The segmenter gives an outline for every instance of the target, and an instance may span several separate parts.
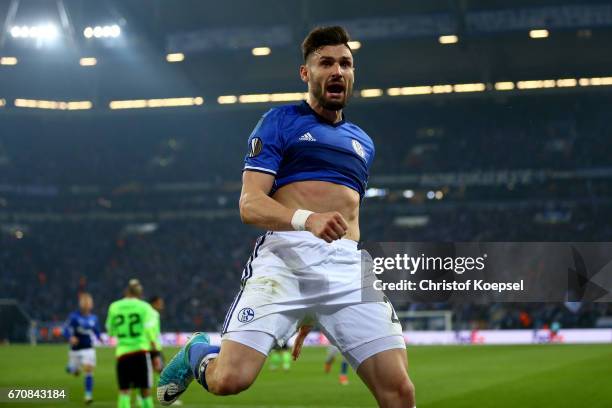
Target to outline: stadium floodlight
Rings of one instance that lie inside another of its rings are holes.
[[[288,93],[283,93],[261,94],[253,94],[239,95],[238,100],[239,103],[254,103],[277,102],[282,102],[299,101],[304,99],[307,97],[307,93],[303,92],[290,92]]]
[[[118,37],[121,33],[121,29],[119,25],[115,24],[110,27],[110,35],[113,39],[114,38]]]
[[[0,107],[4,107],[6,104],[6,100],[4,99],[0,99]]]
[[[94,57],[84,57],[79,60],[80,65],[85,67],[88,66],[95,66],[97,63],[97,59]]]
[[[364,196],[366,198],[383,197],[387,195],[388,191],[388,189],[374,188],[368,188],[365,193]]]
[[[152,99],[144,100],[146,99],[132,100],[121,100],[111,101],[109,105],[110,110],[125,109],[160,108],[191,106],[201,106],[204,102],[204,98],[197,96],[199,97],[162,98],[160,99]]]
[[[374,88],[372,89],[362,89],[360,92],[360,96],[366,98],[368,98],[379,97],[383,95],[383,89]]]
[[[612,85],[612,77],[597,77],[595,78],[590,78],[590,85],[593,86],[599,86]]]
[[[496,82],[494,86],[497,91],[505,91],[512,90],[516,87],[515,86],[514,82],[507,81],[504,81],[500,82]]]
[[[52,39],[56,37],[57,37],[58,33],[57,28],[54,26],[49,24],[44,26],[40,27],[41,36],[45,38]]]
[[[557,87],[562,87],[560,88],[567,87],[575,87],[578,85],[578,81],[576,79],[572,78],[569,78],[565,79],[558,79],[557,82]]]
[[[514,82],[510,81],[501,81],[490,84],[480,83],[472,83],[425,85],[402,87],[392,87],[385,90],[376,88],[357,90],[358,95],[365,98],[381,97],[385,94],[389,96],[411,96],[437,94],[468,93],[475,92],[525,90],[557,88],[599,86],[612,86],[612,77],[583,78],[571,78],[536,80],[527,80]],[[307,93],[299,92],[289,92],[285,93],[254,94],[234,95],[222,95],[217,97],[217,104],[234,104],[267,103],[297,101],[307,98]],[[434,190],[434,198],[436,198]]]
[[[486,90],[486,85],[483,83],[469,83],[465,84],[456,84],[453,86],[454,92],[459,93],[478,92],[482,92]]]
[[[454,35],[441,35],[438,40],[440,44],[446,45],[450,44],[454,44],[458,42],[459,40],[458,36]]]
[[[94,104],[90,101],[70,101],[66,103],[66,109],[69,110],[87,110],[92,108]]]
[[[582,86],[590,86],[590,79],[586,78],[580,78],[579,81],[579,85]]]
[[[38,39],[51,40],[55,39],[58,35],[58,30],[56,26],[52,24],[43,24],[45,25],[25,26],[14,26],[10,29],[10,33],[13,38],[27,38]]]
[[[404,198],[410,199],[414,197],[414,191],[409,189],[403,191],[402,194]]]
[[[113,24],[114,25],[94,26],[96,27],[89,26],[84,29],[83,33],[86,38],[93,38],[91,37],[100,38],[118,38],[121,34],[121,29],[119,25]]]
[[[433,94],[433,86],[412,86],[410,87],[404,87],[388,88],[386,93],[390,96],[407,96],[422,95]],[[441,92],[436,92],[439,93]]]
[[[18,63],[18,59],[15,57],[0,57],[0,65],[15,65]]]
[[[453,93],[453,86],[451,85],[434,85],[432,88],[432,92],[435,94]]]
[[[433,87],[429,86],[413,86],[411,87],[404,87],[400,88],[400,91],[401,95],[425,95],[433,93]]]
[[[238,99],[240,103],[254,103],[269,102],[270,100],[270,94],[249,94],[245,95],[240,95]]]
[[[535,30],[531,30],[529,33],[530,38],[535,39],[540,39],[549,37],[549,31],[545,29],[533,29]]]
[[[435,192],[433,191],[428,191],[427,194],[427,198],[431,200],[433,200],[435,197]]]
[[[270,101],[273,102],[280,102],[299,101],[304,99],[307,97],[307,93],[295,92],[291,92],[289,93],[276,93],[270,94]]]
[[[233,104],[237,102],[238,101],[238,97],[234,95],[221,95],[223,96],[219,96],[217,99],[218,104]]]
[[[39,37],[41,37],[47,39],[52,39],[56,38],[58,34],[57,29],[55,26],[51,25],[47,25],[39,27]]]
[[[252,49],[252,55],[257,56],[266,56],[271,54],[271,49],[268,47],[257,47]]]
[[[14,100],[14,106],[21,108],[47,109],[54,110],[86,110],[90,109],[94,106],[91,101],[63,101],[43,100],[39,100],[23,99],[19,98]]]
[[[354,51],[355,50],[357,50],[361,48],[361,42],[357,41],[349,41],[348,44],[349,48]]]
[[[517,88],[521,90],[537,89],[548,88],[553,88],[557,85],[555,80],[528,80],[526,81],[521,81],[517,82]]]
[[[172,63],[177,62],[181,62],[185,59],[185,55],[182,53],[170,53],[166,55],[166,58],[167,62],[171,62]]]

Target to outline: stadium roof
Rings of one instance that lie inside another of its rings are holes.
[[[358,89],[382,89],[424,85],[478,83],[547,79],[612,77],[612,54],[607,52],[612,36],[612,4],[600,1],[515,1],[508,8],[508,2],[483,0],[399,2],[388,0],[356,4],[351,1],[326,2],[321,0],[290,2],[280,0],[219,2],[190,0],[177,2],[142,0],[84,2],[80,0],[42,0],[34,2],[13,0],[0,3],[0,20],[5,24],[0,39],[0,100],[13,101],[20,98],[59,101],[93,101],[94,106],[108,106],[108,101],[202,96],[206,102],[228,95],[300,92],[304,90],[296,72],[300,61],[299,43],[307,31],[315,25],[340,23],[348,27],[354,39],[360,41],[361,47],[356,53]],[[49,24],[57,28],[57,36],[52,41],[14,37],[11,28]],[[116,26],[122,31],[118,38],[85,38],[85,28]],[[260,57],[251,54],[254,47],[269,47],[269,55]],[[543,38],[533,38],[531,30],[545,30]],[[169,53],[176,53],[178,62],[169,63]],[[457,36],[446,44],[440,36]]]

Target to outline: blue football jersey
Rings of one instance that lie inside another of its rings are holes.
[[[319,115],[304,101],[298,105],[287,105],[271,109],[261,119],[248,139],[248,153],[245,159],[244,170],[258,171],[274,175],[275,180],[271,194],[283,186],[297,181],[318,180],[343,185],[353,189],[363,198],[367,184],[369,171],[375,152],[374,145],[370,137],[360,128],[344,119],[336,124],[331,124]]]
[[[73,350],[79,350],[93,347],[93,336],[100,338],[100,333],[98,320],[97,316],[92,314],[87,315],[83,315],[78,311],[76,311],[71,313],[64,327],[64,335],[67,339],[71,336],[76,336],[80,342],[70,348]]]

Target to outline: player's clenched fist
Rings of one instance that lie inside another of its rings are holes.
[[[317,237],[322,239],[329,243],[335,240],[342,238],[346,233],[348,229],[348,224],[339,212],[328,212],[324,213],[313,213],[306,219],[305,228]]]

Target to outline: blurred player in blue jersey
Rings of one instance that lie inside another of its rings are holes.
[[[248,152],[243,170],[243,182],[239,206],[242,221],[268,231],[259,238],[242,274],[241,287],[225,318],[221,348],[210,345],[207,335],[197,332],[168,364],[161,375],[157,395],[162,404],[169,405],[183,392],[194,378],[206,389],[216,395],[236,394],[248,388],[257,377],[272,346],[276,343],[283,345],[307,320],[317,323],[331,343],[336,345],[371,391],[380,407],[414,407],[414,388],[407,374],[406,348],[400,324],[390,304],[380,296],[379,301],[363,302],[363,289],[371,287],[362,277],[359,220],[359,207],[364,195],[375,150],[372,140],[361,128],[346,120],[342,111],[352,94],[355,68],[348,33],[338,26],[318,28],[309,33],[302,45],[304,63],[300,67],[300,78],[308,87],[307,100],[299,104],[274,107],[263,116],[248,139]]]
[[[89,403],[93,402],[93,371],[96,365],[96,354],[93,343],[93,336],[96,336],[100,341],[100,335],[99,324],[97,316],[91,313],[93,306],[93,299],[89,293],[81,293],[79,297],[79,310],[71,313],[68,318],[64,327],[64,336],[70,342],[69,361],[66,371],[77,376],[82,370],[84,373],[85,402]]]

